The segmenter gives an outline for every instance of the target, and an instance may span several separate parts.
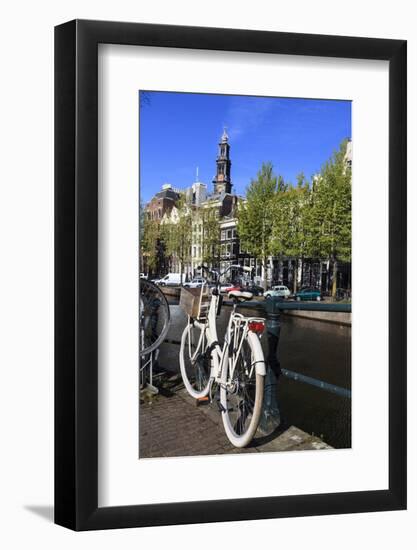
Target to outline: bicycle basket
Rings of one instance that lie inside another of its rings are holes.
[[[207,286],[204,285],[200,288],[182,288],[180,296],[180,306],[186,314],[195,319],[204,319],[207,317],[210,304],[210,298]]]

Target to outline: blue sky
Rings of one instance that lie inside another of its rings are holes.
[[[287,98],[271,98],[166,92],[146,92],[148,100],[142,103],[140,110],[140,172],[141,200],[146,204],[164,183],[170,183],[175,187],[184,188],[196,181],[196,167],[199,166],[199,180],[207,184],[209,191],[213,190],[212,180],[216,170],[215,162],[219,140],[225,125],[229,136],[233,191],[243,195],[251,179],[255,177],[263,162],[269,161],[273,163],[275,172],[283,176],[285,181],[295,183],[297,174],[303,171],[307,178],[318,172],[323,164],[339,146],[342,139],[351,137],[351,101],[345,101]]]

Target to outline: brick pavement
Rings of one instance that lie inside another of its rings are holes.
[[[330,447],[319,439],[304,432],[293,426],[279,430],[271,436],[267,437],[260,436],[255,439],[251,446],[243,449],[237,449],[230,444],[225,434],[220,414],[214,404],[201,405],[197,407],[194,400],[188,395],[180,383],[172,385],[170,389],[162,388],[158,395],[152,396],[145,391],[141,395],[139,428],[140,444],[140,458],[189,456],[280,451],[297,450],[329,449]]]

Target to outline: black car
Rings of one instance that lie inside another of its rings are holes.
[[[250,285],[243,287],[243,290],[246,291],[250,292],[255,296],[263,296],[264,291],[263,287],[253,284],[254,285]]]

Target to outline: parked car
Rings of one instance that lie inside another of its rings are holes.
[[[287,286],[283,285],[276,285],[271,288],[271,289],[264,292],[264,297],[266,298],[275,297],[273,296],[287,298],[289,297],[291,293]]]
[[[147,279],[147,275],[146,274],[141,272],[140,274],[140,278],[145,279]]]
[[[220,292],[223,293],[227,293],[231,291],[232,290],[241,290],[240,286],[233,283],[222,283],[220,287]]]
[[[201,277],[197,277],[188,282],[187,282],[182,285],[186,288],[202,288],[200,287],[207,283],[206,279]]]
[[[160,279],[157,279],[153,281],[156,284],[160,286],[177,286],[181,284],[181,274],[179,273],[168,273],[166,276]],[[185,278],[185,275],[182,276]]]
[[[320,290],[313,288],[308,287],[302,289],[294,294],[294,298],[298,301],[305,300],[313,300],[318,301],[322,300],[322,296]]]
[[[250,292],[255,296],[262,296],[264,295],[264,291],[263,287],[260,286],[255,284],[249,284],[249,285],[244,287],[243,290],[246,291]]]

